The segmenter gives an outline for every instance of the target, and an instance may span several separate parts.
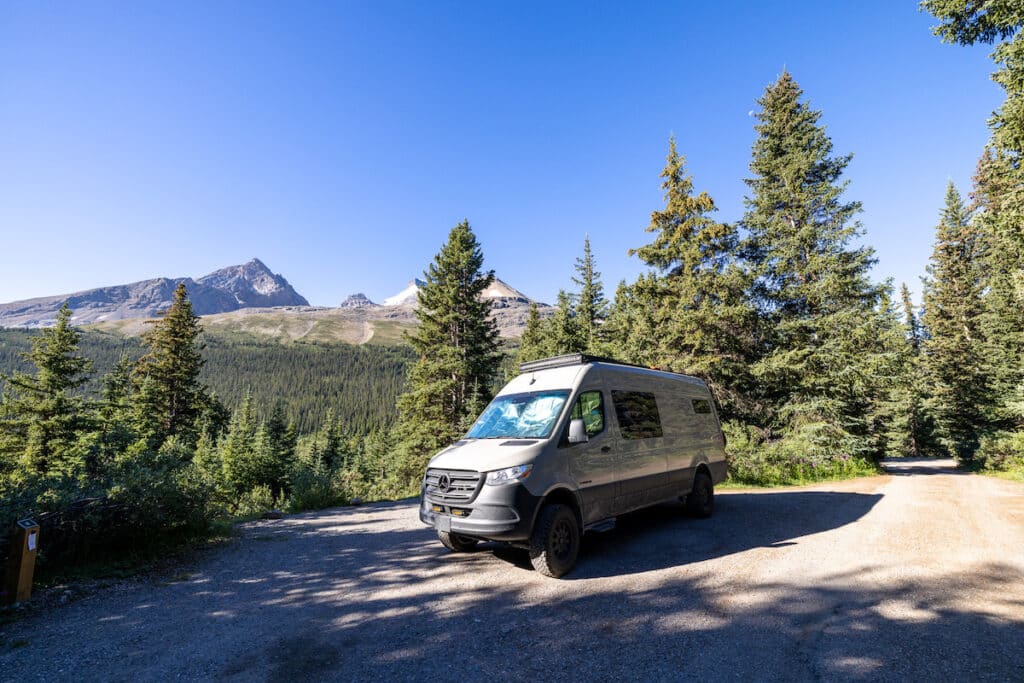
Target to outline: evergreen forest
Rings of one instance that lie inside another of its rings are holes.
[[[969,189],[947,186],[944,205],[935,207],[933,247],[920,302],[913,302],[907,284],[872,280],[875,252],[864,241],[859,202],[848,194],[850,152],[834,149],[821,112],[787,70],[759,94],[749,167],[736,170],[748,186],[742,216],[719,216],[714,198],[687,165],[684,139],[670,138],[660,176],[663,199],[645,218],[648,241],[630,250],[645,270],[607,291],[588,236],[570,268],[575,288],[559,293],[555,313],[544,320],[534,308],[517,349],[503,349],[482,293],[494,280],[469,221],[454,226],[424,274],[415,329],[398,348],[333,344],[283,344],[205,335],[182,284],[171,307],[139,341],[75,329],[66,305],[52,329],[0,331],[0,525],[31,515],[44,522],[47,564],[64,565],[106,550],[105,539],[138,540],[176,533],[202,533],[214,520],[233,519],[274,509],[295,511],[350,502],[416,495],[428,457],[466,432],[515,362],[580,351],[700,377],[712,388],[727,437],[730,478],[743,484],[786,484],[875,473],[881,457],[954,456],[963,467],[1024,477],[1024,68],[1024,17],[1016,3],[927,0],[921,5],[937,19],[936,35],[948,43],[994,45],[995,80],[1007,91]]]

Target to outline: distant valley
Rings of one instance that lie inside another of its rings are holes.
[[[227,334],[238,333],[274,339],[284,342],[305,341],[392,345],[401,343],[404,332],[416,325],[417,290],[424,282],[414,278],[398,293],[377,304],[361,293],[351,295],[337,307],[314,307],[281,276],[272,272],[261,260],[255,258],[243,265],[226,267],[199,278],[158,278],[127,284],[0,304],[0,328],[37,328],[53,325],[59,307],[66,301],[72,309],[74,324],[135,337],[148,328],[145,322],[169,307],[174,289],[179,282],[184,282],[196,313],[203,317],[203,327],[212,332]],[[532,300],[498,278],[482,296],[492,302],[492,314],[503,338],[518,338],[524,329]],[[550,315],[553,307],[537,303],[542,316]]]

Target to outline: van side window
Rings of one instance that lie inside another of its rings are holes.
[[[662,437],[663,432],[656,400],[653,393],[643,392],[621,391],[612,390],[611,394],[619,424],[621,434],[624,439],[636,439]]]
[[[581,394],[573,406],[571,415],[571,419],[583,419],[587,435],[591,438],[604,430],[604,413],[602,396],[600,391],[588,391]]]
[[[695,413],[700,414],[709,414],[712,412],[710,402],[704,399],[693,399],[692,402],[693,408]]]

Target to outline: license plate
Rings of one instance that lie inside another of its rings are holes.
[[[447,532],[451,532],[451,517],[444,515],[439,515],[435,517],[436,521],[436,529],[440,531]]]

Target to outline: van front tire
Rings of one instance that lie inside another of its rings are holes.
[[[535,570],[548,577],[558,578],[569,572],[575,564],[579,550],[581,534],[578,520],[570,507],[559,504],[551,504],[543,508],[531,538],[530,559]]]
[[[446,548],[453,552],[470,552],[477,544],[479,540],[449,532],[438,531],[437,534],[440,541]]]
[[[686,497],[686,510],[689,515],[699,518],[708,518],[714,511],[714,491],[712,479],[705,471],[699,471],[695,477],[692,491]]]

